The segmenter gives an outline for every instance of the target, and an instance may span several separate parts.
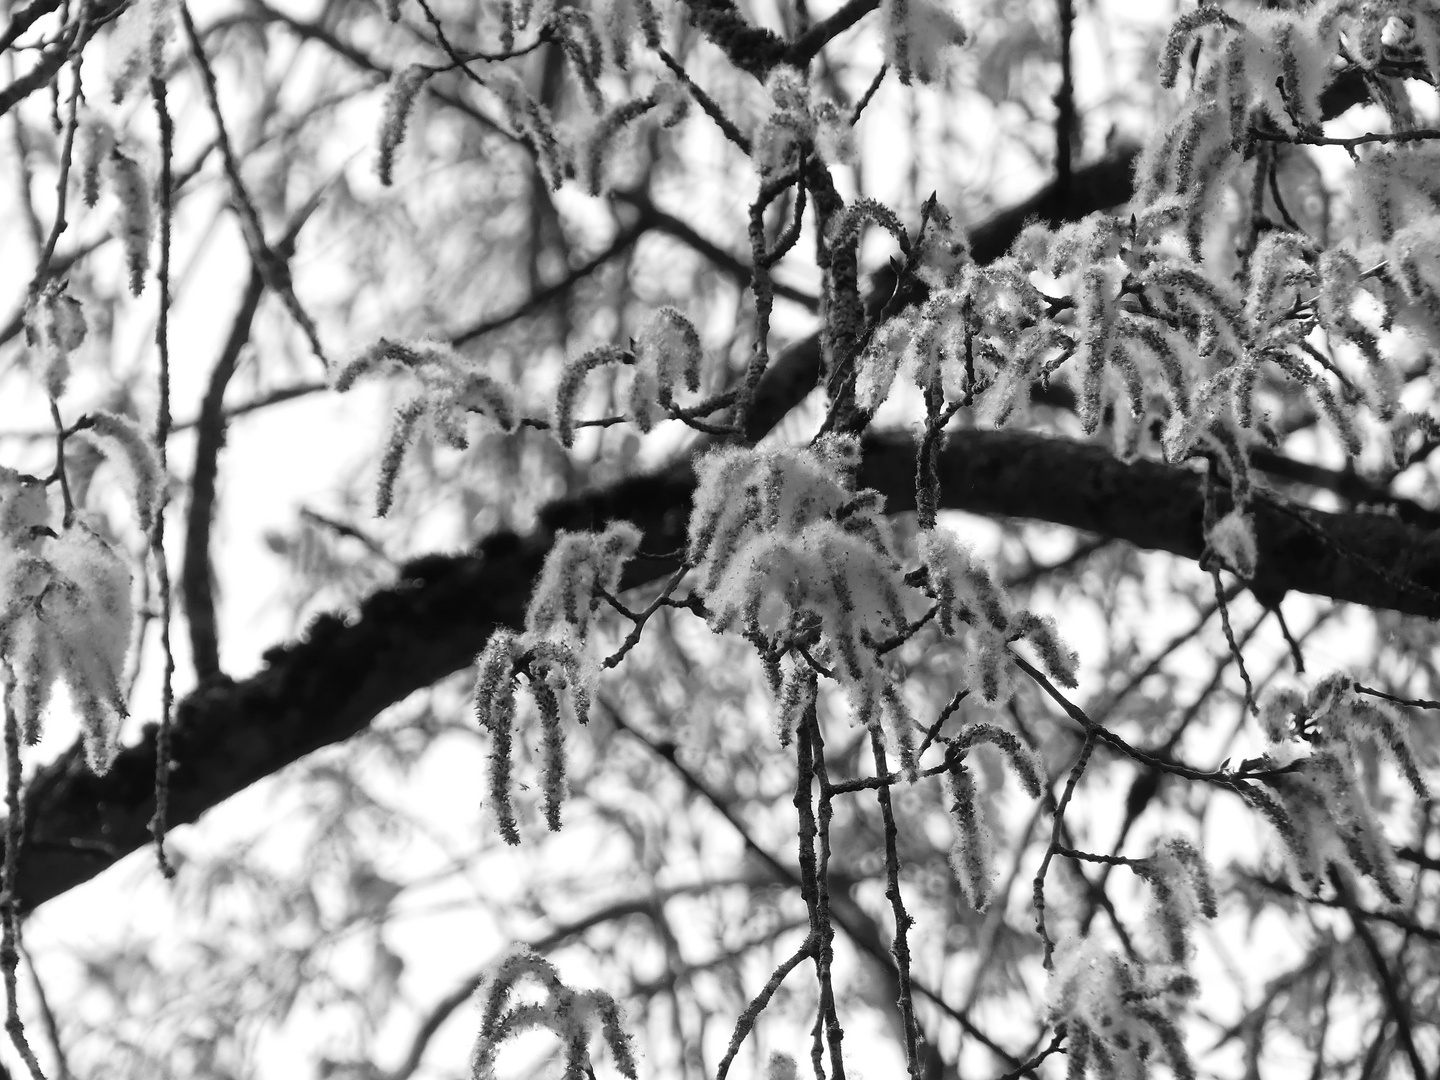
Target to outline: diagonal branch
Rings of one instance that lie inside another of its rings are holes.
[[[353,621],[326,615],[313,622],[303,640],[268,651],[265,669],[241,683],[201,688],[176,711],[171,821],[186,823],[231,795],[321,746],[344,740],[364,729],[382,709],[468,665],[496,627],[521,625],[533,582],[558,529],[595,529],[623,517],[643,531],[642,552],[682,551],[695,478],[688,462],[661,473],[637,477],[547,507],[532,535],[499,534],[471,554],[430,556],[405,566],[399,583],[368,598]],[[937,459],[947,507],[985,515],[1046,520],[1196,560],[1201,555],[1204,494],[1199,476],[1154,462],[1120,463],[1101,447],[1018,432],[960,431]],[[1260,559],[1254,589],[1276,594],[1294,590],[1431,617],[1440,616],[1440,537],[1392,518],[1362,513],[1326,513],[1259,501],[1254,509]],[[40,771],[26,795],[27,820],[36,826],[20,862],[19,893],[28,909],[88,879],[148,840],[147,824],[153,811],[153,728],[140,744],[125,749],[106,777],[89,776],[77,750]],[[914,442],[907,437],[891,437],[867,443],[859,481],[882,492],[896,511],[913,508]],[[675,571],[673,555],[638,559],[622,584],[626,589]]]
[[[219,453],[225,443],[227,420],[224,410],[224,395],[244,347],[250,340],[252,325],[264,292],[264,276],[253,266],[220,356],[213,367],[196,424],[195,458],[191,476],[181,583],[196,680],[202,685],[220,674],[219,649],[208,539],[213,521]]]

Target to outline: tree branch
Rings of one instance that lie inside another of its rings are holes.
[[[209,536],[214,514],[219,453],[225,443],[227,419],[223,409],[225,392],[245,344],[250,340],[251,328],[264,292],[264,278],[258,267],[253,266],[222,351],[211,372],[198,417],[194,465],[192,470],[181,581],[195,675],[201,685],[221,674],[209,550]]]
[[[535,577],[558,529],[591,530],[623,517],[643,531],[642,553],[683,550],[694,480],[689,462],[548,506],[531,535],[498,534],[471,554],[427,556],[404,567],[397,585],[368,597],[354,620],[325,615],[313,622],[303,640],[268,651],[264,670],[237,685],[202,688],[179,705],[175,727],[170,819],[177,824],[193,821],[208,808],[315,749],[356,735],[383,709],[469,664],[496,627],[520,625]],[[1019,432],[959,431],[938,458],[945,507],[993,516],[1029,518],[1057,523],[1193,559],[1201,555],[1204,491],[1199,475],[1153,462],[1120,463],[1103,447]],[[1440,537],[1390,517],[1361,513],[1326,513],[1257,500],[1254,509],[1260,564],[1252,587],[1265,593],[1302,592],[1440,618]],[[150,727],[139,745],[125,748],[106,777],[89,776],[77,747],[40,772],[26,793],[27,817],[39,830],[20,859],[19,893],[27,910],[93,876],[127,852],[146,844],[153,799],[154,731]],[[890,437],[867,442],[859,480],[885,494],[894,512],[913,508],[913,441]],[[675,571],[672,555],[636,559],[621,586],[626,589]]]

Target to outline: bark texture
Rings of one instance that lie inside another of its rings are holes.
[[[209,686],[180,704],[175,729],[170,821],[178,825],[317,748],[363,731],[378,712],[470,663],[495,627],[520,625],[533,582],[558,529],[594,529],[623,516],[644,530],[641,554],[627,575],[627,588],[673,571],[685,534],[694,480],[688,464],[550,506],[534,534],[495,536],[474,553],[427,557],[408,565],[399,583],[368,598],[353,621],[327,615],[314,621],[301,641],[268,651],[264,670],[244,681]],[[1193,471],[1150,462],[1121,463],[1101,447],[1019,431],[965,431],[954,434],[938,458],[946,507],[978,514],[1053,522],[1192,559],[1202,554],[1203,480]],[[1382,514],[1318,512],[1265,498],[1255,510],[1261,562],[1253,586],[1267,599],[1295,591],[1440,618],[1440,534]],[[25,795],[31,837],[20,864],[20,895],[27,910],[87,879],[150,840],[148,824],[153,811],[153,730],[142,742],[121,752],[109,775],[92,777],[75,749],[39,774]],[[914,442],[893,436],[867,441],[859,482],[883,492],[896,511],[913,508]]]

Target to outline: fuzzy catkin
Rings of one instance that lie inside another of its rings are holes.
[[[393,179],[394,156],[407,131],[408,121],[421,88],[434,73],[434,68],[420,64],[411,64],[396,74],[388,84],[379,135],[376,168],[378,178],[383,186],[391,186]]]
[[[137,296],[141,293],[149,266],[150,245],[154,228],[153,206],[149,183],[137,161],[118,149],[112,149],[107,160],[108,181],[119,203],[119,229],[129,271],[129,284],[132,294]]]

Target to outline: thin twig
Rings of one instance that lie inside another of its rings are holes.
[[[1377,697],[1404,706],[1432,710],[1440,709],[1440,700],[1417,698],[1404,698],[1373,688],[1355,682],[1351,687],[1355,692]]]
[[[1340,874],[1332,869],[1331,881],[1351,916],[1351,923],[1355,933],[1360,939],[1373,965],[1376,978],[1396,1028],[1415,1080],[1426,1080],[1430,1075],[1420,1058],[1414,1038],[1413,1022],[1407,1000],[1402,993],[1378,943],[1358,911],[1351,891]]]
[[[885,896],[890,901],[895,930],[890,950],[895,960],[900,983],[899,1005],[904,1033],[907,1069],[913,1080],[920,1080],[919,1043],[919,1030],[915,1015],[911,981],[908,931],[914,921],[905,907],[901,890],[896,822],[889,792],[889,784],[882,783],[876,786],[876,797],[881,813],[885,846],[886,883]],[[869,732],[876,777],[888,775],[884,742],[878,728],[872,728]]]
[[[656,50],[660,59],[683,84],[703,110],[715,123],[728,140],[748,156],[752,149],[750,141],[725,114],[717,102],[690,78],[682,65],[662,46]]]
[[[1073,0],[1057,0],[1058,15],[1061,80],[1054,99],[1057,110],[1055,125],[1056,155],[1056,188],[1062,200],[1068,195],[1071,184],[1073,152],[1077,137],[1076,129],[1078,120],[1075,108],[1072,63],[1072,44],[1075,14]]]
[[[17,1052],[25,1063],[33,1080],[45,1080],[39,1064],[27,1040],[18,1009],[18,978],[20,927],[20,916],[17,882],[18,859],[24,835],[24,821],[21,801],[22,775],[18,721],[15,708],[5,707],[4,711],[4,738],[7,773],[6,802],[7,813],[3,873],[3,888],[0,892],[0,917],[3,921],[3,931],[0,935],[0,964],[7,997],[6,1029]],[[11,673],[7,662],[4,666],[9,683]]]
[[[305,335],[315,356],[328,368],[328,362],[314,324],[296,296],[290,274],[288,259],[267,245],[257,210],[240,174],[240,164],[228,134],[220,104],[216,79],[187,4],[182,2],[179,6],[182,24],[190,47],[191,54],[199,70],[207,104],[213,120],[232,203],[241,224],[241,229],[254,266],[260,271],[266,286],[280,298],[293,319]]]
[[[1244,661],[1243,653],[1237,642],[1229,615],[1228,604],[1218,570],[1212,567],[1210,571],[1217,603],[1221,616],[1223,631],[1228,645],[1242,679],[1244,687],[1244,700],[1247,711],[1258,718],[1259,712],[1256,702],[1253,684]]]
[[[1317,132],[1301,132],[1294,135],[1271,129],[1256,127],[1251,130],[1256,137],[1269,141],[1318,146],[1336,146],[1352,149],[1361,145],[1377,143],[1407,143],[1440,140],[1440,129],[1426,128],[1380,133],[1374,132],[1348,137],[1338,137],[1326,136]]]
[[[677,759],[674,746],[655,741],[627,722],[612,701],[602,694],[596,701],[618,729],[632,736],[669,764],[686,785],[715,809],[737,833],[744,844],[779,880],[798,888],[801,884],[798,870],[782,862],[756,841],[745,824],[726,801],[695,773]],[[892,957],[873,929],[867,925],[869,917],[859,906],[847,901],[842,904],[837,901],[832,912],[835,923],[844,930],[854,946],[877,962],[887,971],[892,971]],[[956,1008],[939,991],[912,975],[912,984],[916,993],[926,998],[945,1015],[956,1021],[966,1033],[1011,1067],[1020,1066],[1020,1059],[1005,1049],[971,1020],[967,1012]]]
[[[56,1061],[59,1080],[70,1080],[72,1075],[60,1036],[59,1025],[47,992],[31,955],[22,938],[17,939],[17,947],[21,957],[31,973],[31,977],[50,1049]]]
[[[246,343],[264,291],[263,276],[254,264],[225,342],[211,372],[196,424],[197,431],[181,575],[193,666],[197,681],[202,685],[222,674],[212,584],[209,542],[214,513],[219,452],[225,440],[224,393]]]
[[[1036,928],[1042,940],[1044,952],[1043,961],[1045,969],[1051,969],[1055,945],[1047,932],[1045,911],[1044,886],[1050,862],[1061,847],[1061,830],[1065,811],[1092,755],[1096,741],[1092,732],[1087,732],[1079,753],[1072,767],[1064,789],[1054,811],[1051,839],[1034,879],[1033,892],[1033,904],[1036,916]]]
[[[160,248],[157,275],[159,306],[155,335],[157,354],[157,405],[154,441],[161,478],[168,477],[167,447],[171,420],[169,335],[171,238],[173,219],[173,170],[174,126],[167,104],[167,87],[162,74],[151,77],[150,88],[160,133],[161,149],[161,176],[158,196],[160,216]],[[171,638],[171,585],[165,549],[166,484],[162,481],[159,505],[155,508],[150,546],[156,563],[162,665],[161,708],[157,732],[154,783],[156,807],[150,826],[154,839],[157,864],[164,878],[173,878],[176,872],[168,859],[164,844],[168,820],[171,762],[171,744],[175,662]]]

